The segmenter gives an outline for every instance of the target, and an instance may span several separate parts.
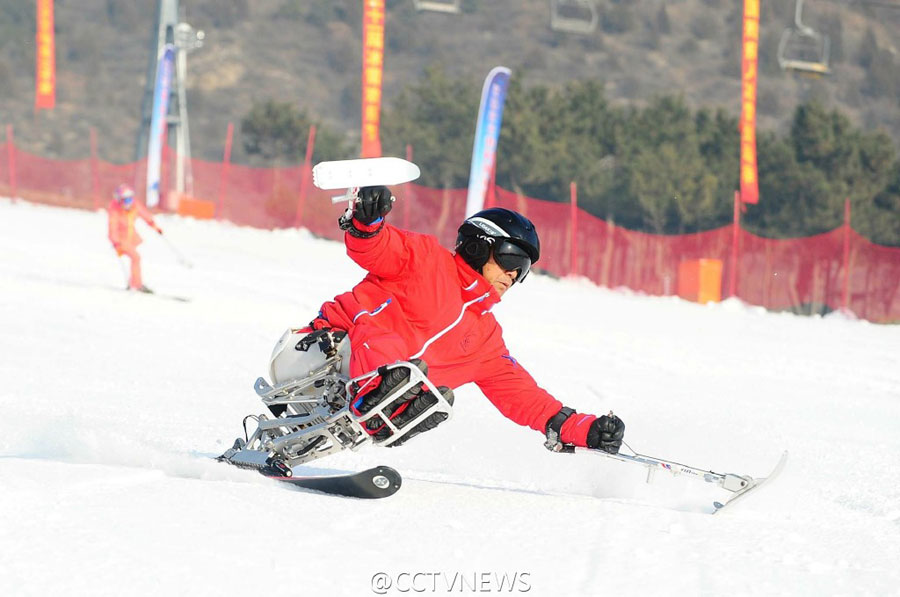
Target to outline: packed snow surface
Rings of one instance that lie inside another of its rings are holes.
[[[267,231],[161,216],[167,239],[195,264],[191,270],[180,265],[169,245],[142,224],[144,278],[158,296],[125,292],[123,272],[106,238],[106,214],[0,201],[0,595],[355,595],[419,593],[522,593],[546,595],[899,595],[900,578],[900,327],[876,325],[842,316],[820,318],[771,313],[733,301],[708,306],[599,288],[585,281],[535,276],[510,290],[495,311],[513,355],[557,398],[582,412],[616,412],[627,424],[626,441],[636,451],[716,471],[765,477],[786,449],[791,459],[780,478],[732,510],[709,514],[728,493],[709,484],[659,471],[648,485],[644,468],[591,454],[553,454],[544,449],[541,435],[503,418],[473,385],[458,389],[453,420],[398,449],[366,449],[320,460],[306,472],[349,471],[386,463],[404,474],[403,488],[393,497],[369,502],[300,491],[211,460],[241,435],[241,418],[263,410],[251,387],[284,329],[307,324],[323,301],[351,287],[364,274],[336,244],[297,230]]]

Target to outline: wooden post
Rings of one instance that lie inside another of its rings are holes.
[[[571,221],[570,238],[570,263],[569,272],[571,276],[578,276],[578,268],[577,221],[578,212],[577,203],[577,184],[573,180],[570,184],[570,217]]]
[[[300,227],[302,220],[303,210],[308,190],[309,180],[312,169],[312,158],[314,149],[316,133],[316,127],[313,123],[309,130],[300,188],[300,194],[298,200],[295,218],[295,227]]]
[[[615,235],[616,230],[614,220],[610,217],[606,222],[606,243],[604,251],[600,283],[603,287],[611,288],[612,284],[610,280],[611,270],[613,264]]]
[[[843,257],[843,282],[842,287],[841,310],[846,311],[849,307],[850,260],[850,242],[851,206],[849,198],[845,199],[844,212],[844,220]]]
[[[734,194],[733,226],[732,245],[729,278],[729,297],[736,297],[737,270],[738,264],[738,252],[739,232],[741,204],[740,191],[736,190]]]
[[[99,173],[97,133],[95,128],[91,126],[90,133],[90,148],[91,154],[90,167],[91,173],[92,199],[93,209],[97,211],[100,207]]]
[[[433,231],[434,232],[428,231],[439,239],[443,238],[443,232],[449,218],[451,204],[449,190],[445,184],[442,190],[441,211]]]
[[[816,259],[813,262],[812,279],[809,303],[809,315],[817,314],[822,316],[824,313],[826,295],[824,287],[825,277],[820,260]]]
[[[227,188],[228,174],[233,138],[233,133],[234,127],[232,122],[229,122],[227,128],[222,165],[216,204],[216,211],[217,217],[221,217],[224,199]]]
[[[410,211],[411,207],[410,205],[413,197],[411,183],[406,183],[405,196],[403,199],[403,215],[402,217],[404,230],[409,230]],[[406,144],[406,161],[413,162],[413,148],[411,144]]]
[[[11,189],[11,198],[12,202],[16,202],[17,191],[17,187],[15,161],[15,152],[14,133],[12,125],[6,125],[7,149],[7,168],[9,177],[9,181]]]

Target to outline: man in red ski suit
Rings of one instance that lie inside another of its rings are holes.
[[[508,289],[525,278],[540,253],[538,234],[529,220],[516,212],[498,208],[485,210],[466,220],[460,228],[455,254],[442,247],[434,237],[401,230],[385,222],[385,217],[391,209],[394,198],[386,187],[367,187],[360,190],[353,211],[340,219],[348,255],[369,274],[351,290],[322,305],[318,317],[311,324],[312,329],[346,330],[351,345],[350,371],[352,378],[399,360],[422,359],[427,366],[427,375],[435,385],[455,388],[474,381],[485,395],[508,419],[546,434],[548,447],[559,447],[560,442],[617,453],[624,434],[624,423],[612,414],[599,417],[576,413],[536,384],[535,380],[510,354],[503,340],[502,330],[491,311]],[[358,414],[374,407],[361,398],[354,406]],[[428,430],[443,420],[443,415],[435,414],[439,418],[421,430]]]
[[[151,292],[143,283],[140,264],[141,260],[137,248],[143,241],[136,229],[136,218],[141,218],[157,233],[162,234],[162,230],[155,222],[150,211],[140,203],[135,201],[135,195],[133,189],[125,184],[119,184],[113,194],[113,198],[108,207],[108,237],[119,258],[124,255],[129,257],[131,265],[128,289],[146,292]]]

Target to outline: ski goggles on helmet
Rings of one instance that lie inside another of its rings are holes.
[[[134,200],[134,195],[131,193],[125,194],[120,198],[121,204],[125,207],[129,207],[133,204]]]
[[[516,271],[517,275],[514,282],[521,282],[526,277],[530,270],[532,263],[530,256],[523,248],[508,240],[500,240],[493,245],[493,253],[494,259],[501,268],[506,271]]]

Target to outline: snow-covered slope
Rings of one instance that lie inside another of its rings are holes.
[[[642,468],[591,456],[550,454],[538,434],[503,419],[474,386],[459,389],[454,420],[396,450],[372,449],[321,460],[315,470],[352,470],[385,463],[404,473],[404,488],[390,499],[368,502],[300,492],[210,460],[241,434],[241,417],[261,410],[252,388],[282,330],[307,323],[323,301],[348,288],[363,275],[338,245],[297,231],[263,231],[176,218],[159,218],[170,240],[196,263],[194,269],[181,268],[167,246],[147,230],[143,247],[145,281],[161,295],[190,298],[190,302],[123,292],[123,274],[105,238],[105,215],[0,201],[0,595],[370,595],[373,575],[386,572],[394,583],[387,593],[525,592],[534,595],[900,595],[900,480],[893,465],[900,453],[900,329],[837,317],[809,318],[769,313],[732,302],[704,307],[669,298],[650,298],[596,288],[585,282],[535,276],[512,290],[495,310],[513,354],[558,398],[581,411],[600,413],[613,409],[627,424],[626,440],[635,450],[718,471],[765,476],[785,448],[792,458],[781,479],[734,510],[710,517],[712,501],[726,496],[712,485],[660,474],[648,486]]]

